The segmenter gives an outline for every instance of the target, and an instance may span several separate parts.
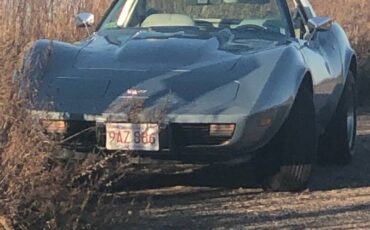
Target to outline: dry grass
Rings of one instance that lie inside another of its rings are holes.
[[[88,222],[95,224],[96,228],[105,224],[109,226],[115,225],[113,220],[98,219],[94,216],[102,212],[107,204],[99,203],[99,192],[111,182],[111,172],[115,170],[123,174],[129,165],[125,156],[119,155],[103,156],[99,155],[91,156],[83,161],[57,162],[52,161],[46,154],[55,151],[56,146],[46,137],[41,135],[40,126],[32,119],[24,108],[28,101],[18,100],[18,93],[13,80],[14,70],[20,67],[25,53],[36,39],[47,38],[73,42],[83,37],[86,33],[75,29],[73,22],[75,14],[80,11],[93,11],[100,19],[111,0],[0,0],[0,61],[2,70],[0,75],[0,214],[10,217],[17,229],[72,229],[89,228]],[[361,73],[364,77],[370,70],[368,63],[369,58],[370,22],[368,8],[368,0],[344,0],[328,1],[313,0],[320,14],[330,15],[343,24],[361,58]],[[72,186],[71,181],[79,185],[83,184],[88,186]],[[19,77],[28,77],[26,71]]]
[[[127,155],[118,153],[104,156],[102,153],[92,154],[82,159],[77,159],[73,157],[61,160],[54,156],[62,152],[56,143],[43,133],[43,128],[39,122],[32,117],[28,109],[33,97],[33,91],[27,91],[23,90],[20,98],[18,82],[8,78],[3,80],[0,90],[4,92],[7,98],[3,98],[4,103],[1,107],[0,119],[2,126],[3,145],[0,149],[0,201],[1,205],[0,214],[6,215],[17,229],[76,229],[87,228],[87,225],[93,223],[97,226],[104,225],[106,221],[104,216],[98,220],[90,216],[110,203],[98,204],[100,192],[107,190],[113,184],[117,173],[124,175],[131,165]],[[51,51],[50,46],[36,53],[33,49],[28,54],[23,67],[16,75],[15,79],[26,78],[30,75],[42,71]],[[86,211],[89,205],[94,206],[93,210]],[[90,221],[82,221],[85,217]]]
[[[98,224],[91,216],[101,208],[108,204],[97,204],[99,197],[99,192],[107,188],[111,183],[111,177],[114,171],[123,174],[130,164],[125,155],[115,154],[108,156],[100,154],[92,155],[82,160],[59,161],[50,157],[50,153],[59,151],[58,146],[46,136],[42,134],[42,126],[32,118],[26,109],[32,97],[32,91],[21,94],[25,97],[19,98],[19,88],[14,80],[14,70],[26,63],[21,72],[16,74],[16,78],[27,78],[31,72],[41,71],[51,49],[47,49],[39,53],[31,53],[32,58],[23,61],[24,53],[31,48],[33,42],[37,39],[45,37],[72,42],[78,40],[86,31],[77,31],[73,25],[74,16],[78,11],[91,10],[102,16],[108,1],[58,1],[22,0],[1,0],[0,5],[1,13],[0,60],[2,68],[0,80],[0,209],[0,215],[6,215],[17,229],[75,229],[88,228],[88,223],[100,226],[106,222],[104,218],[100,218]],[[86,215],[86,210],[89,205],[96,207]]]

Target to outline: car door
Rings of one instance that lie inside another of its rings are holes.
[[[308,20],[315,15],[315,12],[306,12],[309,11],[313,11],[311,7],[303,5],[300,1],[296,1],[301,4],[296,5],[297,9],[296,14],[293,18],[296,29],[296,33],[298,37],[299,48],[312,75],[314,86],[314,102],[316,106],[317,119],[319,127],[325,127],[329,121],[336,107],[337,101],[341,92],[342,76],[342,62],[338,43],[332,30],[322,31],[317,32],[313,38],[309,40],[309,36],[307,24]]]

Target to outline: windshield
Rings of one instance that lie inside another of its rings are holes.
[[[289,27],[282,7],[279,0],[121,0],[116,2],[111,11],[105,19],[102,24],[101,30],[125,28],[129,27],[144,28],[152,28],[165,27],[178,28],[191,27],[203,29],[223,29],[227,28],[231,30],[244,31],[258,31],[271,32],[285,35],[289,35]]]

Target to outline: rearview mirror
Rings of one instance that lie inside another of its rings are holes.
[[[95,18],[94,14],[85,12],[84,12],[82,13],[81,13],[76,16],[75,23],[77,27],[89,27],[93,26],[95,22]]]

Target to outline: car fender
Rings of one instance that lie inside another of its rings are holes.
[[[57,41],[43,39],[36,41],[33,47],[30,52],[31,57],[33,65],[37,65],[41,61],[42,63],[41,68],[43,68],[43,74],[52,75],[57,75],[61,76],[70,74],[70,72],[73,68],[74,60],[81,48],[85,43],[73,44]]]
[[[353,48],[352,48],[349,40],[345,32],[341,26],[337,23],[333,23],[332,28],[332,30],[336,38],[339,45],[339,47],[342,59],[343,71],[344,82],[346,82],[345,80],[348,75],[349,71],[353,68],[355,68],[351,70],[354,71],[355,76],[357,72],[357,57],[356,53]]]
[[[251,143],[249,147],[248,151],[253,151],[258,149],[270,142],[280,129],[289,115],[299,89],[305,79],[309,79],[312,88],[312,82],[309,70],[304,61],[304,60],[297,47],[293,45],[289,45],[280,58],[275,64],[271,61],[265,61],[269,64],[275,65],[272,72],[266,76],[267,78],[266,83],[260,89],[256,89],[254,93],[259,94],[252,108],[246,121],[243,131],[244,132],[243,136],[240,140]],[[273,121],[268,125],[263,125],[264,119],[270,119]],[[241,89],[241,94],[249,95],[242,89]],[[260,76],[261,78],[265,76]]]

